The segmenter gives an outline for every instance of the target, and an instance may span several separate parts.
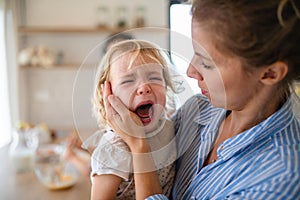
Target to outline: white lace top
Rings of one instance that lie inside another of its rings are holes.
[[[96,137],[99,142],[92,154],[91,165],[92,168],[91,177],[103,174],[113,174],[122,178],[123,182],[120,184],[117,196],[117,199],[135,199],[134,183],[132,171],[132,164],[131,153],[128,147],[118,135],[109,129],[106,129],[106,131]],[[168,120],[161,124],[161,129],[149,135],[148,141],[152,151],[152,156],[154,160],[164,194],[169,196],[171,191],[172,186],[175,175],[175,166],[174,162],[176,159],[176,148],[174,131],[174,127],[172,122]]]

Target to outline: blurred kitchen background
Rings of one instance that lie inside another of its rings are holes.
[[[0,159],[3,164],[0,171],[0,178],[5,181],[0,182],[0,199],[12,200],[17,199],[89,199],[90,191],[90,178],[84,173],[71,173],[70,169],[63,170],[62,166],[67,166],[70,161],[65,158],[67,142],[71,139],[78,139],[78,135],[85,138],[93,134],[97,129],[97,125],[92,113],[91,98],[97,66],[103,55],[104,42],[113,35],[124,32],[136,38],[150,41],[158,45],[163,49],[176,52],[170,57],[170,68],[177,71],[173,78],[180,92],[180,96],[177,96],[177,107],[198,90],[190,86],[191,80],[186,77],[185,73],[192,51],[190,36],[190,6],[182,1],[160,0],[29,0],[0,0],[0,139]],[[85,151],[78,147],[73,149],[78,158],[88,161],[89,157]],[[53,156],[57,159],[55,164],[51,161]],[[60,181],[53,181],[58,177]],[[59,169],[57,174],[57,164]]]
[[[135,38],[148,40],[167,50],[171,49],[171,41],[177,40],[177,48],[183,61],[179,65],[184,66],[180,69],[183,76],[188,63],[188,58],[191,54],[190,27],[189,7],[185,7],[183,15],[174,8],[172,12],[170,6],[185,2],[164,0],[87,0],[1,0],[0,10],[1,18],[1,47],[1,102],[1,117],[0,146],[8,143],[11,139],[11,131],[20,120],[34,126],[42,123],[50,129],[58,132],[63,131],[71,131],[75,129],[90,134],[98,128],[92,115],[90,99],[93,88],[93,80],[97,65],[103,54],[103,45],[110,35],[122,32],[130,33]],[[170,17],[171,12],[179,34],[171,36],[169,29],[172,21]],[[194,92],[188,89],[182,97],[186,98]]]
[[[94,78],[98,63],[103,55],[104,42],[112,35],[124,32],[138,39],[144,39],[150,41],[171,52],[170,61],[170,69],[174,70],[173,79],[179,92],[176,98],[176,107],[180,106],[190,96],[200,91],[196,82],[186,77],[185,72],[192,55],[192,43],[190,37],[190,5],[184,1],[166,0],[0,0],[0,148],[0,159],[3,164],[0,171],[0,178],[5,181],[0,182],[0,199],[12,200],[17,199],[89,199],[90,189],[90,181],[88,176],[81,176],[72,190],[56,191],[47,190],[38,181],[32,171],[17,174],[13,169],[13,165],[32,169],[33,160],[35,152],[31,152],[31,158],[24,155],[16,159],[17,163],[10,164],[8,153],[16,142],[20,144],[19,140],[13,140],[13,133],[20,136],[35,133],[27,130],[38,130],[38,142],[32,136],[26,139],[35,150],[39,144],[46,143],[64,144],[66,136],[75,132],[87,137],[93,134],[97,129],[96,121],[92,115],[91,96],[94,85]],[[298,102],[294,108],[300,117],[300,106]],[[300,94],[300,83],[296,87],[296,93]],[[23,149],[18,149],[18,153],[24,153]]]

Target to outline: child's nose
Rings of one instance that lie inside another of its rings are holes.
[[[150,94],[151,92],[151,86],[150,88],[149,84],[144,84],[140,86],[137,90],[137,94],[139,95],[146,94]]]

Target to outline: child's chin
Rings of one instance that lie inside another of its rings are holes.
[[[155,125],[154,124],[150,122],[151,123],[143,123],[145,131],[148,132],[153,130],[151,129],[155,129]]]
[[[146,133],[152,133],[159,131],[160,127],[162,124],[163,123],[162,118],[158,118],[155,120],[152,119],[150,123],[149,123],[145,125],[144,123],[144,129]],[[153,134],[149,134],[151,135]]]
[[[151,122],[147,123],[144,124],[145,130],[146,133],[155,131],[158,127],[158,120],[151,120]]]

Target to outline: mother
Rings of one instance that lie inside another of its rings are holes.
[[[194,55],[187,71],[188,76],[196,79],[203,95],[195,95],[184,104],[173,117],[176,127],[176,135],[178,142],[178,148],[177,173],[172,195],[174,199],[300,199],[300,125],[292,110],[293,103],[292,96],[292,82],[300,78],[300,6],[298,0],[194,0],[192,7],[192,34]],[[130,133],[135,133],[137,129],[128,125],[128,110],[122,105],[120,101],[109,92],[109,84],[106,84],[105,91],[107,95],[106,104],[109,122],[125,141],[134,155],[138,155],[151,151],[143,138],[130,137]],[[155,171],[146,173],[135,173],[137,198],[166,199],[161,193]],[[138,156],[134,156],[134,170],[139,169],[143,164]]]

